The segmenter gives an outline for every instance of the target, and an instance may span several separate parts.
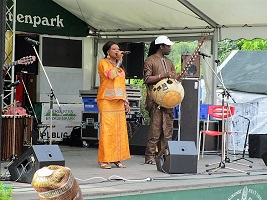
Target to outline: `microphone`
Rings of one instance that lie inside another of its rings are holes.
[[[126,55],[130,54],[132,52],[130,51],[122,51],[121,54]]]
[[[214,62],[217,64],[221,63],[220,62],[220,60],[215,60]]]
[[[40,42],[34,40],[27,37],[24,38],[25,40],[26,41],[33,45],[40,45]]]
[[[12,87],[17,86],[21,83],[21,79],[19,78],[18,80],[4,87],[4,89],[10,89]]]
[[[198,50],[198,54],[204,57],[211,57],[211,56],[199,51]]]

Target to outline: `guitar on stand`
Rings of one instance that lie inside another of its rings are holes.
[[[25,56],[27,57],[22,57],[22,58],[16,61],[12,62],[8,64],[4,64],[3,69],[3,77],[4,77],[11,67],[17,65],[21,64],[22,65],[28,65],[33,63],[34,61],[35,63],[36,57],[34,56]]]

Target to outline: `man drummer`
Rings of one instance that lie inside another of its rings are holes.
[[[150,119],[150,126],[149,128],[147,145],[145,153],[145,164],[149,164],[156,165],[155,158],[156,150],[158,147],[158,152],[163,148],[165,148],[168,141],[172,139],[174,114],[173,108],[168,108],[159,107],[153,100],[151,94],[153,86],[154,85],[161,80],[165,78],[172,78],[177,79],[178,77],[175,72],[175,67],[171,60],[166,57],[166,55],[170,55],[171,47],[174,43],[170,41],[168,37],[162,35],[156,38],[156,40],[152,41],[149,48],[148,57],[145,61],[144,66],[144,81],[146,85],[147,89],[146,104],[146,109],[149,113]]]

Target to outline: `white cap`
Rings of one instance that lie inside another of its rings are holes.
[[[170,41],[168,37],[163,35],[162,36],[158,36],[155,41],[156,46],[158,44],[173,45],[174,43]]]

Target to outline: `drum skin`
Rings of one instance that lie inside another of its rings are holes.
[[[173,108],[180,104],[184,97],[184,89],[181,83],[181,82],[178,81],[174,79],[168,78],[164,78],[166,79],[163,79],[153,86],[152,93],[152,95],[151,93],[153,99],[160,107],[169,108]]]

